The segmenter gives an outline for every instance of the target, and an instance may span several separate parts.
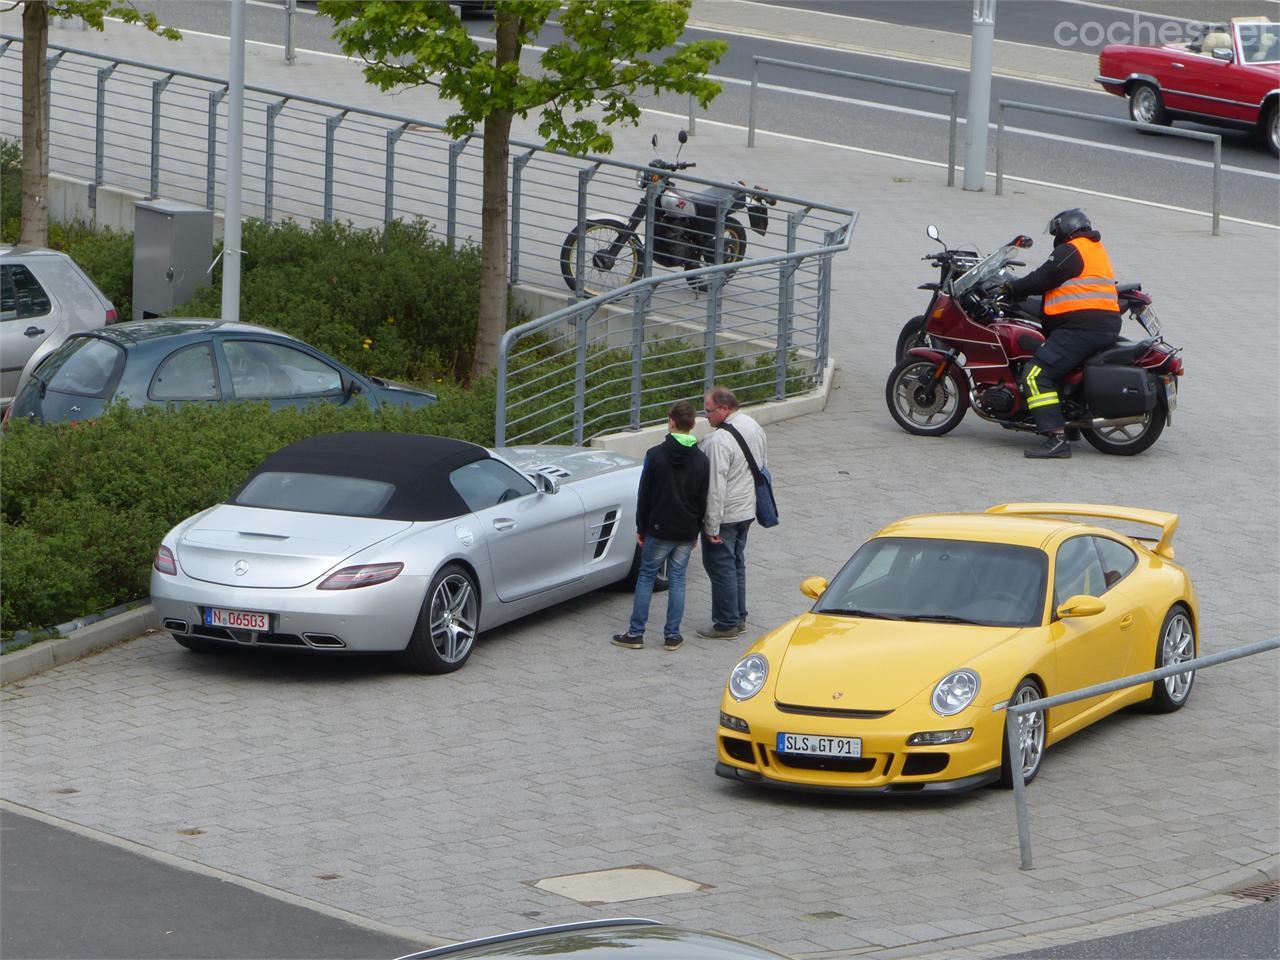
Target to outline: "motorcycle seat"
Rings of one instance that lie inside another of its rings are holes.
[[[725,187],[711,187],[700,193],[685,193],[686,197],[700,207],[707,206],[711,208],[712,212],[720,201],[725,198],[731,199],[736,196],[739,191],[735,188]]]
[[[1102,349],[1089,356],[1086,361],[1086,366],[1103,365],[1116,365],[1130,363],[1143,354],[1156,342],[1156,338],[1148,338],[1135,342],[1127,341],[1122,338],[1116,344]]]

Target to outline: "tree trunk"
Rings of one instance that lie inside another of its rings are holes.
[[[44,105],[47,94],[45,82],[45,67],[48,39],[48,8],[45,2],[28,2],[23,5],[22,121],[22,183],[20,244],[47,246],[48,232],[48,155]]]
[[[485,117],[483,133],[482,241],[479,311],[473,366],[473,376],[483,376],[496,370],[500,341],[507,328],[508,270],[508,220],[509,138],[513,115],[509,109],[497,109]],[[496,65],[500,71],[504,63],[519,62],[518,17],[500,10],[495,13]]]

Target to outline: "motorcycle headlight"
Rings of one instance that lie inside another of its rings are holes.
[[[728,681],[728,690],[735,699],[741,701],[749,699],[758,693],[763,686],[768,672],[768,664],[764,657],[758,654],[753,654],[746,657],[735,666]]]
[[[944,717],[954,715],[970,705],[980,689],[980,678],[974,670],[962,669],[951,673],[941,679],[935,687],[931,699],[931,705],[935,712]]]

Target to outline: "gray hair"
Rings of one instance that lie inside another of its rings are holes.
[[[715,406],[723,406],[736,411],[740,405],[738,400],[733,391],[725,387],[721,387],[717,386],[707,391],[706,396]]]

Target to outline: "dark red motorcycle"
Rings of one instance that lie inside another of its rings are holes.
[[[931,305],[923,331],[928,343],[910,348],[890,374],[886,387],[886,400],[893,419],[906,431],[921,436],[942,436],[956,427],[970,408],[981,417],[1008,429],[1034,431],[1035,425],[1021,391],[1021,373],[1045,339],[1039,324],[1023,310],[1002,300],[998,292],[1009,276],[1009,267],[1025,265],[1016,255],[1033,244],[1031,238],[1021,235],[962,274],[946,280]],[[1170,422],[1177,401],[1177,378],[1184,373],[1178,349],[1164,342],[1149,298],[1135,285],[1121,285],[1127,303],[1143,305],[1132,313],[1149,336],[1134,342],[1122,339],[1090,356],[1083,365],[1064,377],[1058,386],[1064,420],[1098,450],[1108,454],[1133,455],[1150,448]],[[930,225],[928,235],[937,240],[937,229]]]

